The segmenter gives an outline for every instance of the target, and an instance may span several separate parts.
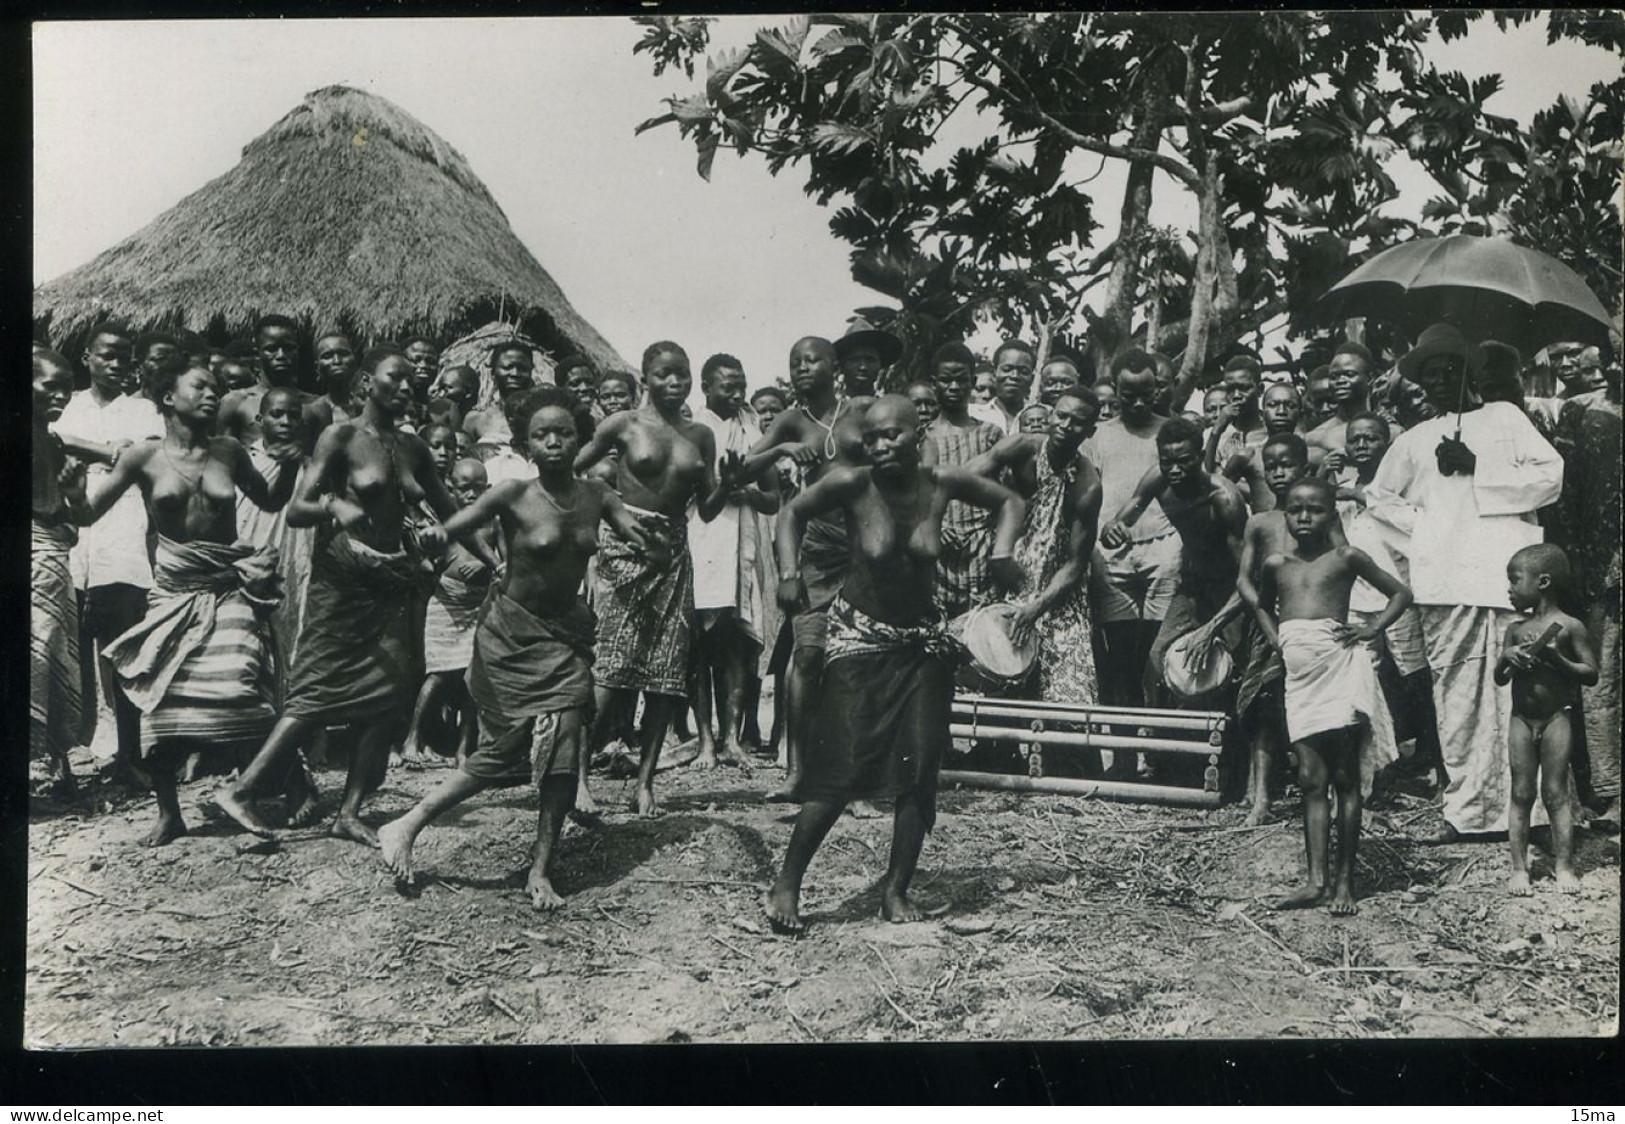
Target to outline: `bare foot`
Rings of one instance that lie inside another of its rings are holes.
[[[1268,819],[1268,802],[1260,804],[1254,804],[1244,819],[1241,826],[1246,827],[1255,827],[1263,825]]]
[[[806,932],[806,926],[799,916],[799,895],[796,890],[776,884],[763,899],[764,912],[774,932],[784,935],[798,936]]]
[[[1558,890],[1566,894],[1575,894],[1581,889],[1580,881],[1572,870],[1566,869],[1558,869],[1555,873],[1555,883]]]
[[[574,807],[575,812],[587,817],[595,818],[601,815],[601,808],[589,787],[586,783],[578,783]]]
[[[365,846],[375,848],[379,846],[378,834],[358,818],[341,814],[335,820],[329,831],[330,836],[349,839]]]
[[[319,796],[313,789],[304,799],[302,803],[293,811],[288,820],[288,827],[298,829],[308,828],[319,820],[321,812]]]
[[[853,818],[861,820],[882,818],[885,814],[872,803],[866,800],[860,800],[850,803],[846,810]]]
[[[1520,897],[1527,897],[1532,895],[1532,889],[1529,874],[1525,871],[1516,871],[1508,878],[1507,891],[1511,896]]]
[[[266,838],[272,838],[274,834],[272,829],[256,815],[236,789],[225,787],[216,792],[215,801],[226,814],[248,832]]]
[[[890,923],[903,923],[923,920],[924,914],[905,893],[886,888],[882,893],[881,916]]]
[[[530,873],[527,881],[526,890],[532,905],[537,911],[548,912],[556,911],[564,908],[565,900],[557,892],[546,875],[533,868]]]
[[[639,787],[636,791],[631,802],[631,810],[640,817],[648,818],[658,815],[660,810],[651,788],[645,787]]]
[[[765,797],[765,801],[769,803],[793,803],[797,802],[795,795],[800,783],[799,774],[787,776],[781,786],[768,792]]]
[[[1351,887],[1340,882],[1334,889],[1327,903],[1328,909],[1333,915],[1344,916],[1354,915],[1357,911],[1356,901]]]
[[[746,752],[739,743],[732,741],[724,741],[717,751],[717,762],[723,766],[741,768],[748,771],[751,767]]]
[[[698,753],[691,763],[692,767],[702,770],[712,770],[718,767],[719,762],[717,753],[714,746],[709,744],[701,746]]]
[[[1326,891],[1324,886],[1308,883],[1297,890],[1276,900],[1270,908],[1280,911],[1313,907],[1321,903],[1326,897]]]
[[[412,865],[412,840],[400,818],[385,825],[377,831],[376,837],[383,861],[398,882],[409,886],[415,884],[415,871]]]
[[[140,846],[151,848],[162,847],[186,834],[187,830],[184,823],[179,816],[161,816],[153,830],[140,840]]]

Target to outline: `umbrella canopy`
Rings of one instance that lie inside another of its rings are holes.
[[[303,320],[315,331],[339,327],[373,342],[419,332],[441,339],[458,336],[505,313],[533,337],[561,354],[579,350],[602,367],[627,366],[605,339],[575,310],[558,285],[514,233],[501,209],[462,155],[416,119],[385,99],[347,87],[330,86],[308,94],[302,103],[245,147],[237,167],[194,192],[145,227],[88,263],[35,290],[33,319],[62,348],[96,321],[109,316],[141,329],[183,327],[224,336],[243,333],[258,315],[276,311]]]
[[[1407,329],[1413,337],[1431,323],[1450,323],[1474,340],[1496,339],[1515,345],[1528,354],[1560,339],[1604,344],[1614,318],[1572,269],[1547,255],[1503,239],[1460,235],[1414,240],[1383,251],[1360,266],[1328,291],[1321,303],[1339,316],[1372,316]]]

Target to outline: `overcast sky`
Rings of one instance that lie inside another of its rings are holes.
[[[646,56],[631,54],[641,30],[626,18],[504,20],[221,21],[54,23],[35,24],[35,284],[84,263],[237,163],[242,147],[322,85],[344,83],[393,100],[460,151],[491,190],[519,236],[563,288],[576,308],[632,363],[653,339],[683,342],[696,365],[715,350],[741,357],[754,387],[784,370],[789,344],[804,334],[839,335],[854,307],[886,302],[850,279],[846,247],[827,232],[828,213],[803,194],[794,170],[773,178],[760,160],[719,153],[709,185],[695,174],[693,147],[668,126],[634,138],[635,124],[662,111],[662,96],[690,92],[698,82],[672,70],[657,80]],[[1619,75],[1619,58],[1576,44],[1546,45],[1542,24],[1503,35],[1490,25],[1453,44],[1437,46],[1437,62],[1473,77],[1494,71],[1507,78],[1491,109],[1524,121],[1563,92],[1582,97],[1592,82]],[[1092,184],[1102,245],[1112,237],[1124,169],[1109,161]],[[730,16],[713,28],[714,47],[747,42],[763,19]],[[1194,215],[1172,187],[1160,190],[1153,221],[1185,227]],[[1413,213],[1429,193],[1426,178],[1406,171],[1395,169],[1408,191],[1400,210]]]

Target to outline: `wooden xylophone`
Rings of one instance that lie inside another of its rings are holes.
[[[1027,775],[943,769],[941,782],[977,788],[1097,796],[1116,799],[1215,807],[1219,801],[1219,757],[1228,716],[1221,712],[1077,705],[959,694],[954,701],[950,731],[955,740],[1015,742],[1028,768]],[[1087,749],[1101,750],[1198,754],[1208,757],[1201,788],[1047,775],[1046,762]]]

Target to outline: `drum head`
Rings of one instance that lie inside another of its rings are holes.
[[[1035,635],[1018,641],[1011,633],[1017,607],[1008,603],[999,603],[972,609],[963,619],[962,638],[974,664],[990,678],[997,680],[1020,680],[1030,673],[1037,660],[1038,648]]]
[[[1233,662],[1230,653],[1221,640],[1215,639],[1199,660],[1193,650],[1198,633],[1194,631],[1178,638],[1165,653],[1163,673],[1165,684],[1181,697],[1192,698],[1210,693],[1224,686],[1230,678],[1233,670]]]

